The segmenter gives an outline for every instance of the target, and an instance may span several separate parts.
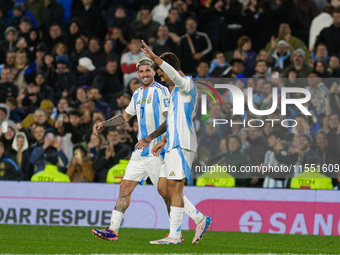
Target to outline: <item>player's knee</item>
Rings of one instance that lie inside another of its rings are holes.
[[[127,183],[122,182],[120,186],[120,195],[122,195],[126,197],[126,196],[130,196],[133,190],[130,186],[130,185],[125,184]]]
[[[174,194],[176,191],[176,186],[172,184],[170,184],[168,183],[166,190],[166,191],[169,196]]]
[[[158,186],[158,192],[163,198],[167,198],[167,191],[166,187],[160,186]]]

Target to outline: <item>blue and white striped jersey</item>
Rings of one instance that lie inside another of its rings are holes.
[[[156,82],[154,82],[148,89],[144,89],[141,87],[135,91],[133,95],[130,103],[125,110],[128,114],[133,116],[137,114],[138,126],[138,132],[137,136],[138,140],[142,139],[146,137],[157,129],[165,120],[163,113],[168,111],[170,94],[167,88]],[[155,139],[141,152],[141,156],[153,156],[151,151],[154,145],[159,142],[163,138],[160,136]]]
[[[196,115],[197,109],[198,94],[196,85],[191,77],[188,76],[182,77],[179,74],[174,68],[164,61],[160,66],[160,67],[169,78],[174,82],[175,86],[171,93],[169,110],[167,117],[167,139],[166,152],[177,147],[191,151],[196,152],[197,148],[196,127],[195,129],[194,119]]]
[[[266,176],[263,183],[263,188],[285,188],[286,184],[286,181],[284,180],[277,180],[272,178],[268,176]],[[264,164],[268,166],[277,167],[278,167],[281,165],[283,165],[279,162],[278,162],[273,151],[269,150],[268,150],[265,155]]]

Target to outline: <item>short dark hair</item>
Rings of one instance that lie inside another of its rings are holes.
[[[10,70],[11,73],[11,68],[9,66],[5,65],[2,69],[3,70]]]
[[[267,65],[267,62],[265,60],[259,59],[257,61],[256,59],[255,66],[256,68],[257,64],[263,62]]]
[[[109,134],[109,132],[118,132],[118,131],[116,127],[111,127],[107,130],[107,134]]]
[[[242,59],[237,58],[233,58],[230,63],[232,65],[234,65],[236,63],[240,63],[244,64],[244,60],[243,62]]]
[[[276,128],[268,134],[270,135],[268,136],[273,136],[280,139],[281,140],[283,139],[285,134],[284,133],[280,128]]]
[[[75,144],[73,148],[73,154],[76,149],[80,149],[84,154],[84,156],[86,156],[88,152],[87,149],[82,145],[84,144],[78,143],[80,144]]]
[[[50,30],[52,26],[57,26],[61,29],[62,29],[60,24],[56,22],[54,22],[49,26],[48,30]]]
[[[213,55],[213,58],[216,58],[218,54],[223,54],[223,52],[221,51],[215,51]]]
[[[197,19],[195,17],[191,16],[189,16],[186,21],[191,20],[192,20],[197,23]]]
[[[23,17],[20,19],[20,23],[29,23],[31,25],[30,19],[27,17]]]
[[[151,8],[149,6],[145,5],[143,6],[141,6],[140,11],[144,10],[148,10],[151,14]]]
[[[335,112],[332,112],[328,115],[328,119],[332,116],[334,115],[337,116],[338,120],[339,119],[339,115]]]
[[[117,62],[118,64],[118,60],[112,56],[108,56],[110,57],[107,57],[105,64],[106,65],[110,62]]]
[[[73,115],[76,116],[81,117],[81,114],[79,110],[75,109],[73,111],[72,109],[69,113],[69,116]]]
[[[58,161],[58,157],[54,155],[47,155],[46,158],[46,164],[48,164],[57,165]]]
[[[274,83],[270,81],[267,80],[261,85],[270,84],[272,88],[275,87]]]
[[[43,124],[36,122],[34,122],[34,128],[40,127],[44,129],[45,130],[46,130],[46,126]]]
[[[6,102],[8,102],[15,106],[19,105],[18,104],[17,99],[13,97],[8,97],[7,99],[6,97]]]
[[[167,52],[163,53],[160,57],[162,60],[166,62],[173,67],[176,71],[180,71],[181,70],[180,67],[180,62],[178,58],[174,53],[170,52]],[[158,69],[153,69],[156,70]]]
[[[208,66],[209,67],[210,67],[210,63],[209,65],[208,61],[204,60],[200,60],[197,66],[198,66],[202,63],[206,63]]]
[[[293,67],[287,70],[287,74],[289,74],[291,72],[296,72],[294,73],[298,74],[298,71]]]
[[[131,96],[127,93],[125,92],[121,92],[123,93],[119,93],[117,96],[117,100],[118,99],[123,96],[126,98],[131,100]]]
[[[314,74],[318,77],[321,77],[320,73],[318,71],[314,70],[313,70],[308,74],[311,75],[309,74]]]
[[[126,8],[122,5],[120,5],[116,7],[116,10],[121,9],[126,13]]]
[[[174,10],[176,10],[178,13],[178,9],[174,7],[173,7],[169,9],[168,13],[169,13]]]
[[[98,37],[94,36],[90,37],[92,38],[89,38],[88,42],[89,42],[92,40],[98,41],[97,42],[99,45],[100,47],[101,41]]]

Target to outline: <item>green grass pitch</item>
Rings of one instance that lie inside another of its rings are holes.
[[[194,245],[191,242],[195,231],[183,231],[183,236],[185,240],[182,245],[151,245],[148,241],[162,238],[167,234],[168,230],[142,229],[126,229],[122,228],[119,233],[120,234],[119,241],[108,241],[97,238],[91,233],[91,227],[42,226],[26,225],[0,225],[0,253],[41,254],[60,254],[119,253],[185,253],[189,254],[198,253],[215,253],[244,254],[248,253],[277,254],[340,254],[340,236],[283,235],[275,234],[223,232],[208,231],[204,237],[199,243]]]

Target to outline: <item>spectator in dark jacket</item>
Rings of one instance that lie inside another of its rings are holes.
[[[321,42],[325,44],[328,50],[329,54],[329,55],[338,54],[339,54],[340,50],[340,8],[337,8],[335,12],[333,14],[333,24],[329,27],[322,30],[319,35],[316,44],[317,45]]]
[[[155,43],[157,35],[158,27],[161,25],[157,22],[152,20],[151,12],[149,8],[147,7],[143,7],[140,9],[141,19],[136,21],[131,25],[132,35],[141,34],[145,39],[147,43],[152,45]]]
[[[0,42],[0,61],[1,63],[5,62],[5,60],[6,52],[15,50],[15,45],[18,35],[18,33],[15,27],[9,26],[5,31],[5,40]]]
[[[118,163],[120,159],[124,159],[128,158],[131,152],[132,152],[130,147],[122,144],[118,141],[120,141],[119,132],[113,128],[108,129],[107,139],[109,144],[98,151],[97,158],[93,164],[93,168],[96,172],[95,179],[96,182],[106,182],[106,176],[109,169],[113,166]]]
[[[0,91],[0,103],[5,103],[6,98],[9,97],[17,97],[19,92],[18,87],[13,84],[13,82],[11,82],[11,69],[7,67],[4,67],[2,70],[1,74]]]
[[[66,133],[70,133],[72,134],[71,139],[72,143],[75,144],[83,142],[85,140],[89,130],[90,130],[90,125],[85,123],[82,123],[81,118],[81,113],[77,110],[73,110],[69,112],[69,122],[65,123],[64,123],[66,131]]]
[[[82,29],[82,23],[80,19],[78,18],[74,18],[69,21],[68,32],[66,33],[65,40],[67,46],[68,52],[73,52],[75,45],[76,40],[80,35],[81,37]]]
[[[201,144],[205,144],[203,145],[210,151],[211,155],[213,155],[217,153],[219,148],[215,145],[219,143],[222,137],[221,136],[218,132],[216,127],[213,124],[213,120],[211,119],[209,120],[208,120],[205,126],[205,129],[201,137]]]
[[[120,28],[123,34],[124,38],[128,38],[129,33],[130,29],[130,23],[128,15],[127,17],[126,8],[125,10],[124,6],[117,6],[117,7],[115,10],[114,15],[108,15],[110,14],[110,10],[108,11],[107,20],[107,26],[111,28],[116,27]]]
[[[117,102],[116,97],[118,93],[122,92],[123,88],[123,86],[121,82],[118,77],[117,72],[118,63],[116,59],[112,58],[109,58],[106,62],[105,68],[103,68],[99,69],[99,73],[98,74],[94,79],[93,84],[92,86],[99,89],[100,92],[103,96],[103,101],[109,103],[112,109],[116,109],[117,107]]]
[[[60,145],[56,137],[56,133],[54,129],[50,128],[46,130],[45,129],[44,138],[44,143],[40,146],[35,148],[32,152],[30,159],[30,163],[34,165],[34,173],[36,173],[43,170],[45,166],[46,156],[51,155],[58,156],[59,160],[63,163],[60,164],[60,168],[63,168],[64,170],[65,171],[68,164],[68,160],[62,149],[61,150]]]
[[[180,17],[178,9],[174,8],[169,9],[169,13],[168,17],[165,19],[165,23],[168,28],[170,33],[173,33],[179,36],[183,35],[185,32],[185,28],[183,20]]]
[[[88,52],[84,53],[83,57],[87,57],[91,59],[93,63],[96,68],[101,67],[105,65],[106,56],[105,52],[101,48],[101,42],[99,38],[93,37],[89,40]]]
[[[101,111],[105,117],[105,119],[110,119],[111,109],[109,105],[109,104],[103,101],[102,100],[102,95],[99,90],[98,88],[93,87],[89,89],[88,94],[88,98],[94,102],[96,110]]]
[[[64,40],[64,39],[62,35],[62,31],[61,26],[57,23],[53,23],[48,29],[48,34],[46,31],[46,35],[44,37],[44,41],[46,45],[48,48],[49,52],[52,52],[53,47],[59,42],[63,42]]]
[[[12,180],[12,181],[16,180],[20,180],[22,177],[21,173],[17,164],[14,159],[11,158],[4,155],[5,151],[5,147],[3,143],[4,142],[0,142],[0,180]]]
[[[339,164],[340,162],[338,155],[336,150],[332,150],[332,149],[329,145],[326,132],[323,130],[319,130],[316,136],[316,151],[321,159],[320,164]]]
[[[44,138],[45,126],[41,124],[37,123],[35,123],[32,128],[31,130],[33,137],[32,145],[26,150],[26,154],[25,160],[22,166],[22,171],[24,175],[24,180],[30,180],[34,172],[34,165],[29,161],[32,153],[35,148],[42,146],[44,142]],[[28,160],[26,160],[27,157]]]
[[[250,166],[251,162],[249,156],[245,153],[241,151],[241,144],[242,146],[241,138],[237,135],[232,134],[227,137],[227,151],[223,151],[210,159],[208,165],[215,164],[230,166],[236,168],[238,173],[231,173],[236,179],[236,186],[247,186],[250,182],[252,176],[247,173],[239,174],[241,167]]]
[[[269,148],[268,142],[265,137],[264,137],[262,128],[258,127],[250,127],[249,130],[249,136],[247,139],[250,145],[250,146],[246,151],[246,152],[249,156],[253,165],[261,165],[263,162],[264,157],[266,152]]]
[[[197,22],[192,18],[188,18],[186,22],[186,34],[182,36],[180,42],[181,60],[181,64],[182,68],[185,73],[194,73],[199,60],[204,59],[212,50],[212,44],[209,38],[206,33],[197,32]]]
[[[61,25],[62,24],[63,16],[64,16],[63,13],[64,11],[62,5],[55,0],[45,0],[45,18],[41,27],[42,27],[43,31],[46,32],[48,31],[52,24],[57,24]]]
[[[8,107],[10,111],[9,119],[14,121],[15,123],[19,123],[23,120],[26,115],[26,113],[23,109],[18,107],[18,103],[16,99],[17,98],[11,97],[7,97],[6,100],[6,104]]]
[[[165,26],[163,25],[158,28],[157,37],[157,39],[155,44],[153,48],[154,53],[159,56],[165,52],[172,52],[178,56],[179,56],[179,48],[177,45],[170,36],[168,28]]]
[[[67,56],[63,55],[59,55],[56,59],[56,65],[57,65],[55,82],[52,88],[53,88],[54,92],[54,98],[56,102],[61,96],[66,97],[70,94],[72,94],[75,88],[75,82],[73,74],[70,71],[67,66],[68,60]]]
[[[83,0],[81,5],[76,6],[73,11],[72,13],[72,17],[77,17],[81,20],[83,27],[84,31],[90,36],[95,36],[99,38],[103,39],[107,30],[106,27],[102,14],[102,12],[93,2],[93,0]]]

